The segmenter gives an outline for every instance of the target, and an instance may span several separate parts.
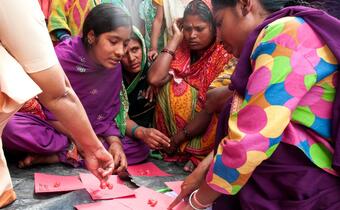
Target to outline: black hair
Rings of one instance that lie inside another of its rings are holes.
[[[184,15],[183,16],[184,18],[189,15],[195,15],[199,16],[202,20],[210,24],[212,28],[212,31],[215,36],[216,32],[216,27],[213,16],[212,12],[208,6],[204,1],[200,0],[193,0],[187,5],[184,11]]]
[[[83,33],[82,40],[83,44],[87,47],[89,47],[89,44],[87,38],[88,33],[92,30],[97,38],[100,34],[112,31],[119,27],[123,26],[132,27],[132,22],[131,18],[122,8],[111,3],[102,3],[93,8],[88,14],[85,19],[83,26],[82,33]]]
[[[136,34],[132,33],[132,36],[131,34],[130,39],[132,39],[138,42],[143,49],[143,45],[142,41]]]
[[[313,5],[312,4],[307,2],[308,1],[300,0],[259,0],[259,2],[266,11],[271,12],[271,13],[279,10],[289,6],[304,6],[313,7]],[[238,1],[239,0],[212,0],[213,9],[216,11],[217,10],[222,9],[228,7],[235,7]]]

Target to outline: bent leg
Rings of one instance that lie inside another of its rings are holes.
[[[60,152],[64,150],[68,147],[68,138],[64,135],[60,133],[49,124],[45,121],[34,115],[26,113],[16,113],[9,121],[4,129],[3,134],[3,140],[4,148],[11,152],[12,151],[23,152],[31,154],[47,155],[54,154]]]

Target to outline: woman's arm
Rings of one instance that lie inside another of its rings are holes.
[[[113,171],[113,163],[112,156],[107,152],[98,139],[91,126],[84,109],[75,93],[69,85],[67,80],[60,65],[56,64],[50,68],[36,73],[33,73],[29,75],[34,81],[43,91],[39,96],[40,101],[48,110],[52,112],[60,123],[67,129],[77,145],[79,145],[83,151],[86,164],[89,170],[99,178],[105,177]],[[107,167],[109,171],[104,171]]]
[[[203,159],[196,168],[190,175],[186,177],[181,186],[181,191],[180,193],[169,206],[169,210],[173,208],[186,197],[192,193],[192,192],[200,187],[204,181],[205,176],[213,159],[214,155],[214,151],[210,152],[208,156]]]
[[[172,38],[168,43],[166,47],[166,49],[173,53],[161,53],[154,62],[150,68],[148,72],[148,83],[154,86],[157,87],[163,86],[166,82],[168,82],[171,77],[169,74],[169,70],[171,62],[173,58],[173,54],[176,50],[179,44],[182,42],[183,36],[182,30],[179,29],[177,21],[173,23],[173,26],[174,34]]]
[[[116,136],[110,136],[105,138],[106,141],[110,146],[108,150],[111,155],[113,156],[115,167],[115,172],[119,173],[120,172],[124,171],[127,167],[128,163],[127,164],[127,159],[125,155],[122,143],[120,138]]]
[[[165,135],[159,131],[153,128],[146,128],[138,125],[133,121],[129,119],[127,119],[126,128],[126,133],[127,135],[141,140],[151,148],[153,149],[157,149],[168,148],[170,145],[170,139]]]
[[[151,39],[151,48],[148,53],[148,58],[151,62],[152,61],[157,58],[158,52],[158,40],[160,37],[162,27],[163,23],[164,13],[163,6],[156,3],[156,15],[154,19],[152,24]]]
[[[189,122],[185,127],[186,133],[188,134],[185,134],[183,130],[180,131],[172,137],[173,143],[176,145],[182,144],[181,143],[186,140],[186,135],[194,137],[205,133],[207,128],[211,121],[212,117],[214,113],[219,113],[221,109],[232,94],[227,85],[223,87],[215,88],[208,91],[207,96],[207,100],[204,108],[200,112],[195,115],[194,119]]]
[[[31,78],[40,88],[43,92],[39,96],[40,102],[48,108],[65,127],[69,130],[75,141],[82,146],[87,167],[93,173],[105,184],[104,180],[113,170],[113,163],[112,156],[106,151],[97,138],[90,124],[83,107],[71,87],[69,86],[63,70],[58,61],[51,42],[46,26],[43,14],[37,1],[20,1],[20,6],[18,8],[19,0],[7,1],[1,3],[0,12],[1,16],[0,33],[0,39],[7,51],[10,52]],[[20,21],[15,18],[20,15]],[[12,23],[15,19],[15,24]]]

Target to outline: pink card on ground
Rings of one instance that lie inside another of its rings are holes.
[[[131,198],[125,198],[117,199],[117,202],[118,201],[124,205],[127,206],[133,210],[166,210],[171,203],[171,202],[175,199],[173,198],[161,193],[159,193],[151,189],[145,187],[141,187],[135,190],[135,196],[137,197]],[[176,206],[173,210],[180,210],[184,209],[187,205],[188,204],[182,201],[181,203]]]
[[[155,164],[151,162],[148,162],[146,163],[136,165],[128,166],[127,171],[128,169],[129,174],[133,176],[172,176],[158,168]]]
[[[115,175],[111,175],[108,180],[108,183],[112,184],[112,189],[104,188],[106,189],[101,189],[100,186],[100,182],[93,174],[81,173],[80,172],[80,177],[86,189],[89,193],[91,197],[93,200],[97,200],[110,199],[123,197],[132,196],[135,194],[133,190],[129,188]]]
[[[35,193],[59,192],[73,191],[74,190],[83,189],[84,187],[78,176],[63,176],[55,175],[40,173],[35,173],[34,176]]]
[[[171,182],[165,182],[166,185],[175,192],[179,195],[181,191],[181,186],[183,182],[184,181],[173,181]]]
[[[121,203],[115,200],[111,200],[107,201],[102,201],[93,203],[83,204],[78,205],[74,206],[76,209],[81,210],[107,210],[111,209],[124,210],[131,210],[131,208],[127,207]]]

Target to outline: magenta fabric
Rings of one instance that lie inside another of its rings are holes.
[[[84,161],[81,159],[77,162],[67,159],[67,152],[70,146],[67,136],[59,132],[47,122],[35,115],[27,113],[18,112],[13,116],[4,129],[2,138],[4,147],[7,152],[17,154],[31,154],[48,155],[57,154],[61,162],[77,167],[84,167]],[[121,139],[126,157],[129,165],[140,163],[148,157],[149,149],[142,141],[129,138],[126,136]],[[101,141],[107,150],[109,146],[106,141]]]
[[[128,164],[135,164],[143,161],[148,157],[149,149],[141,140],[133,139],[122,135],[114,120],[120,109],[120,93],[122,86],[122,72],[120,63],[115,69],[107,69],[94,63],[88,56],[79,36],[74,38],[67,40],[59,44],[55,49],[60,62],[73,88],[83,105],[93,128],[96,134],[101,137],[114,136],[120,136],[123,144],[123,148],[128,160]],[[30,154],[39,154],[43,155],[58,154],[59,158],[62,162],[68,162],[66,156],[69,145],[68,138],[56,130],[47,122],[34,115],[26,113],[17,113],[9,122],[5,128],[3,134],[4,147],[11,151],[18,151]],[[48,120],[55,120],[54,115],[45,108],[43,108]],[[83,160],[78,163],[73,164],[74,166],[83,165]],[[103,144],[107,149],[109,145],[103,140]]]
[[[120,136],[119,130],[114,120],[120,109],[120,100],[119,95],[122,85],[122,76],[121,63],[114,69],[107,69],[93,62],[91,58],[89,58],[80,37],[76,37],[65,41],[57,45],[55,49],[57,55],[60,63],[64,70],[74,90],[81,101],[85,109],[92,126],[98,136]],[[45,109],[45,113],[49,121],[56,119],[49,111]]]

